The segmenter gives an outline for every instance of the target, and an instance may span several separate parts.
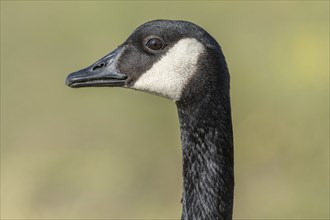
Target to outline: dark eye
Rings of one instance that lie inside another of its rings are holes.
[[[163,44],[161,40],[157,38],[152,38],[148,40],[146,44],[147,47],[152,50],[160,50],[163,46]]]

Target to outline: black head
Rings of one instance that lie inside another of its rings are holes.
[[[148,92],[160,95],[171,99],[177,101],[181,99],[187,91],[199,92],[209,86],[215,83],[221,85],[222,80],[227,86],[229,77],[225,61],[220,48],[216,41],[204,30],[198,26],[192,23],[184,21],[160,20],[155,20],[144,24],[137,28],[126,41],[115,50],[99,60],[89,67],[70,74],[66,80],[66,84],[72,88],[98,86],[119,86]],[[195,89],[191,88],[192,85]]]

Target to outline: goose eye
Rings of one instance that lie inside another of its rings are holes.
[[[147,47],[152,50],[160,50],[163,46],[163,44],[161,40],[157,38],[153,38],[149,40],[148,40],[146,44]]]

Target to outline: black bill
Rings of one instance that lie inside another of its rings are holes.
[[[86,68],[72,73],[68,75],[66,79],[65,84],[73,88],[86,87],[107,87],[124,86],[127,76],[119,72],[116,66],[118,60],[123,49],[124,48],[120,47],[115,50],[99,60],[92,65]]]

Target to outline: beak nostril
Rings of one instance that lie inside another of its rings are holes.
[[[94,71],[103,67],[104,65],[105,67],[105,63],[103,62],[102,62],[98,64],[93,67],[92,70]]]

